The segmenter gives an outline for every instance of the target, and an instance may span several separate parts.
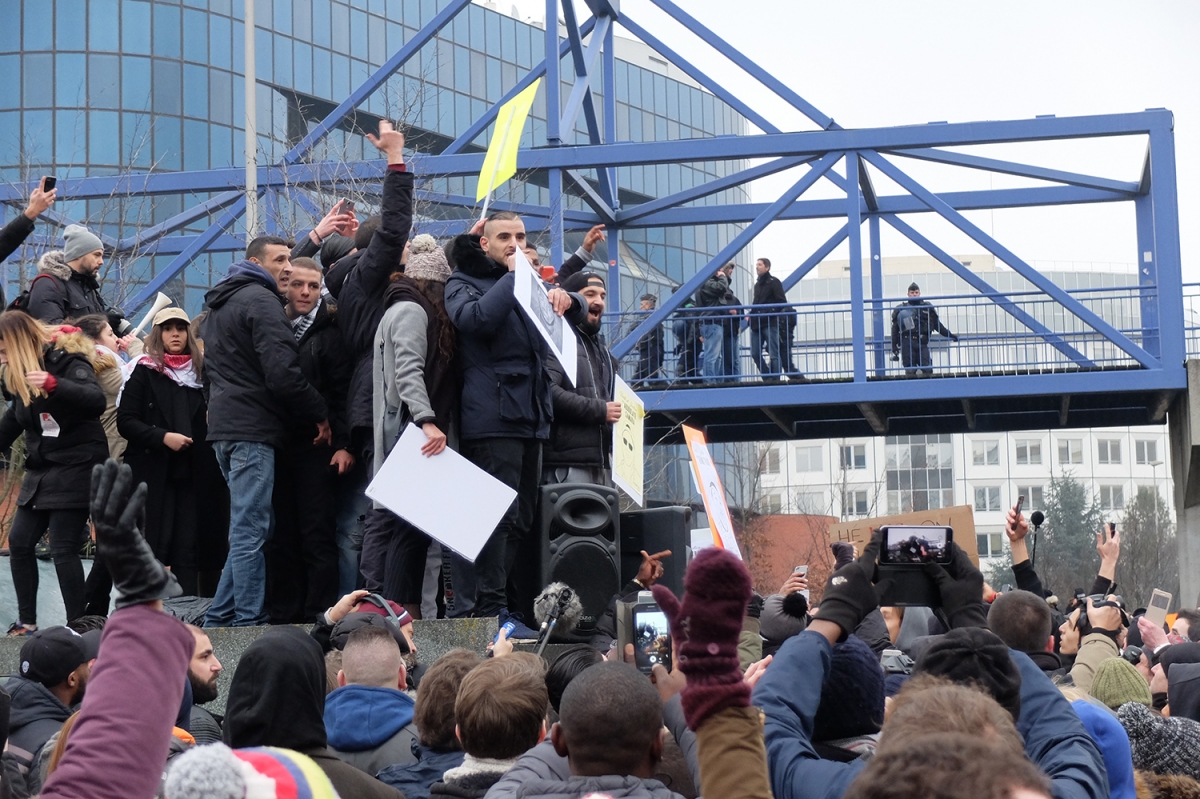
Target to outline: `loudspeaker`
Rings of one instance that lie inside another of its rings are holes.
[[[662,560],[664,574],[657,583],[667,586],[680,598],[684,592],[684,574],[691,558],[690,542],[692,510],[684,505],[624,512],[620,517],[621,549],[621,570],[622,584],[627,584],[635,578],[642,561],[640,552],[644,550],[651,554],[669,549],[673,555]]]
[[[587,640],[594,631],[598,618],[603,615],[609,602],[621,588],[618,546],[620,521],[618,493],[615,489],[593,484],[553,484],[540,488],[539,527],[542,543],[541,586],[557,581],[563,582],[577,593],[583,607],[583,615],[571,638]]]

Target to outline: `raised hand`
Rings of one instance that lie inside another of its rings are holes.
[[[368,133],[367,138],[375,147],[386,154],[389,164],[404,164],[403,152],[405,141],[405,137],[400,131],[396,130],[388,120],[381,120],[379,124],[379,131],[378,136]]]

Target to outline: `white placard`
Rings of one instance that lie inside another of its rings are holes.
[[[514,293],[518,302],[537,328],[560,364],[567,379],[572,386],[576,386],[577,348],[576,335],[571,325],[564,319],[556,314],[548,298],[548,290],[519,247],[515,253],[516,265],[514,279]]]
[[[742,555],[738,546],[720,478],[715,464],[708,449],[705,435],[699,429],[683,424],[684,437],[691,455],[693,469],[713,535],[714,545],[728,550],[741,559]]]
[[[614,484],[621,489],[640,506],[643,506],[644,458],[643,442],[645,406],[634,390],[618,375],[615,379],[614,397],[622,406],[621,418],[613,425],[612,477]]]
[[[438,455],[429,458],[420,452],[428,438],[420,428],[410,423],[365,491],[367,496],[410,523],[440,543],[473,562],[516,496],[515,491],[448,448]]]

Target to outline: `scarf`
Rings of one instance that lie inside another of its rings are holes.
[[[201,390],[202,385],[192,365],[191,355],[164,355],[164,362],[161,367],[149,354],[143,354],[133,364],[138,365],[143,365],[168,377],[182,387]]]

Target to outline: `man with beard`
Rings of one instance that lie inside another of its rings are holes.
[[[192,689],[193,703],[190,716],[189,731],[195,739],[197,745],[219,742],[223,739],[221,723],[215,715],[201,706],[216,699],[219,692],[217,682],[223,667],[214,652],[210,639],[201,628],[192,625],[188,625],[195,639],[195,647],[188,671],[188,679]]]
[[[621,417],[622,405],[614,401],[617,364],[606,345],[601,331],[601,321],[606,305],[606,284],[603,274],[591,271],[582,271],[567,277],[561,285],[565,291],[581,295],[587,303],[587,315],[574,325],[578,338],[575,386],[571,385],[557,360],[548,358],[547,367],[552,379],[553,418],[550,437],[543,447],[542,484],[587,483],[611,486],[610,463],[613,424]]]

